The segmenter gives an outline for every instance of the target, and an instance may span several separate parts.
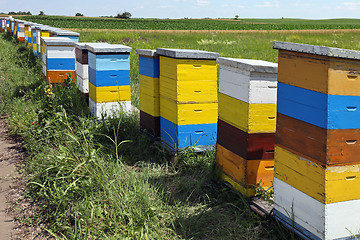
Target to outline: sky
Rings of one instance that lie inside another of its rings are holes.
[[[0,0],[0,12],[19,11],[30,11],[33,15],[37,14],[41,11],[48,15],[61,15],[74,16],[78,11],[86,16],[113,16],[126,11],[131,13],[133,18],[182,18],[186,17],[191,18],[234,18],[236,14],[241,18],[293,18],[316,19],[343,18],[360,18],[360,0],[348,0],[343,1],[337,0],[256,0],[249,1],[243,0],[126,0],[62,0],[58,1],[50,0]]]

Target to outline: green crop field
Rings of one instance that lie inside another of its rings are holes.
[[[61,28],[83,28],[106,29],[136,29],[169,30],[282,30],[305,29],[360,29],[360,19],[342,19],[320,20],[285,19],[243,19],[235,21],[232,21],[224,19],[133,19],[99,18],[75,17],[45,16],[23,16],[18,18],[26,20]]]
[[[272,50],[272,43],[275,40],[320,45],[350,49],[360,50],[360,37],[359,33],[353,32],[319,32],[321,33],[305,32],[292,33],[284,32],[258,32],[236,33],[190,33],[162,32],[142,32],[110,31],[102,31],[87,29],[83,30],[78,30],[80,33],[80,41],[85,42],[106,42],[118,44],[123,44],[132,47],[131,60],[132,100],[134,105],[138,107],[138,59],[134,49],[178,48],[195,49],[217,52],[223,57],[243,58],[264,60],[273,62],[277,62],[277,50]]]

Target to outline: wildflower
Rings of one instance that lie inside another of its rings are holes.
[[[36,123],[32,122],[31,124],[34,125]]]

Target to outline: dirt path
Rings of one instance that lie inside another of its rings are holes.
[[[8,197],[11,189],[11,185],[18,179],[19,175],[16,169],[16,163],[18,159],[18,155],[17,146],[18,144],[6,138],[6,129],[4,129],[4,125],[0,123],[0,239],[3,240],[14,239],[19,232],[14,221],[14,217],[9,215],[8,210],[9,210]]]

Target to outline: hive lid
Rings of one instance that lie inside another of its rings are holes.
[[[41,38],[45,45],[49,46],[54,45],[61,45],[61,46],[65,45],[70,46],[74,46],[74,41],[68,38],[60,37],[43,37]]]
[[[294,43],[287,42],[273,41],[273,48],[275,49],[293,51],[319,55],[333,57],[345,58],[356,59],[360,59],[360,51],[344,49],[330,47],[313,45]]]
[[[277,73],[278,69],[278,64],[276,63],[260,60],[248,59],[228,58],[222,57],[218,57],[217,62],[221,65],[223,65],[252,72],[260,72],[273,73]]]
[[[92,44],[89,42],[75,42],[75,47],[82,50],[87,50],[86,45],[87,44]]]
[[[71,31],[63,30],[59,29],[61,30],[57,30],[55,33],[56,35],[63,36],[80,36],[80,33],[75,32]]]
[[[147,56],[152,57],[158,56],[158,53],[157,55],[156,50],[142,49],[136,49],[136,53],[139,55]]]
[[[42,31],[47,31],[51,29],[51,27],[46,25],[39,25],[35,27],[37,28],[35,29],[38,29]]]
[[[117,44],[99,43],[89,43],[91,44],[86,44],[86,48],[91,52],[96,53],[130,53],[132,50],[132,48],[124,45]]]
[[[157,50],[156,51],[158,55],[175,58],[197,59],[210,59],[214,60],[218,58],[219,57],[219,53],[199,50],[185,49],[179,49],[161,48],[157,48]]]

